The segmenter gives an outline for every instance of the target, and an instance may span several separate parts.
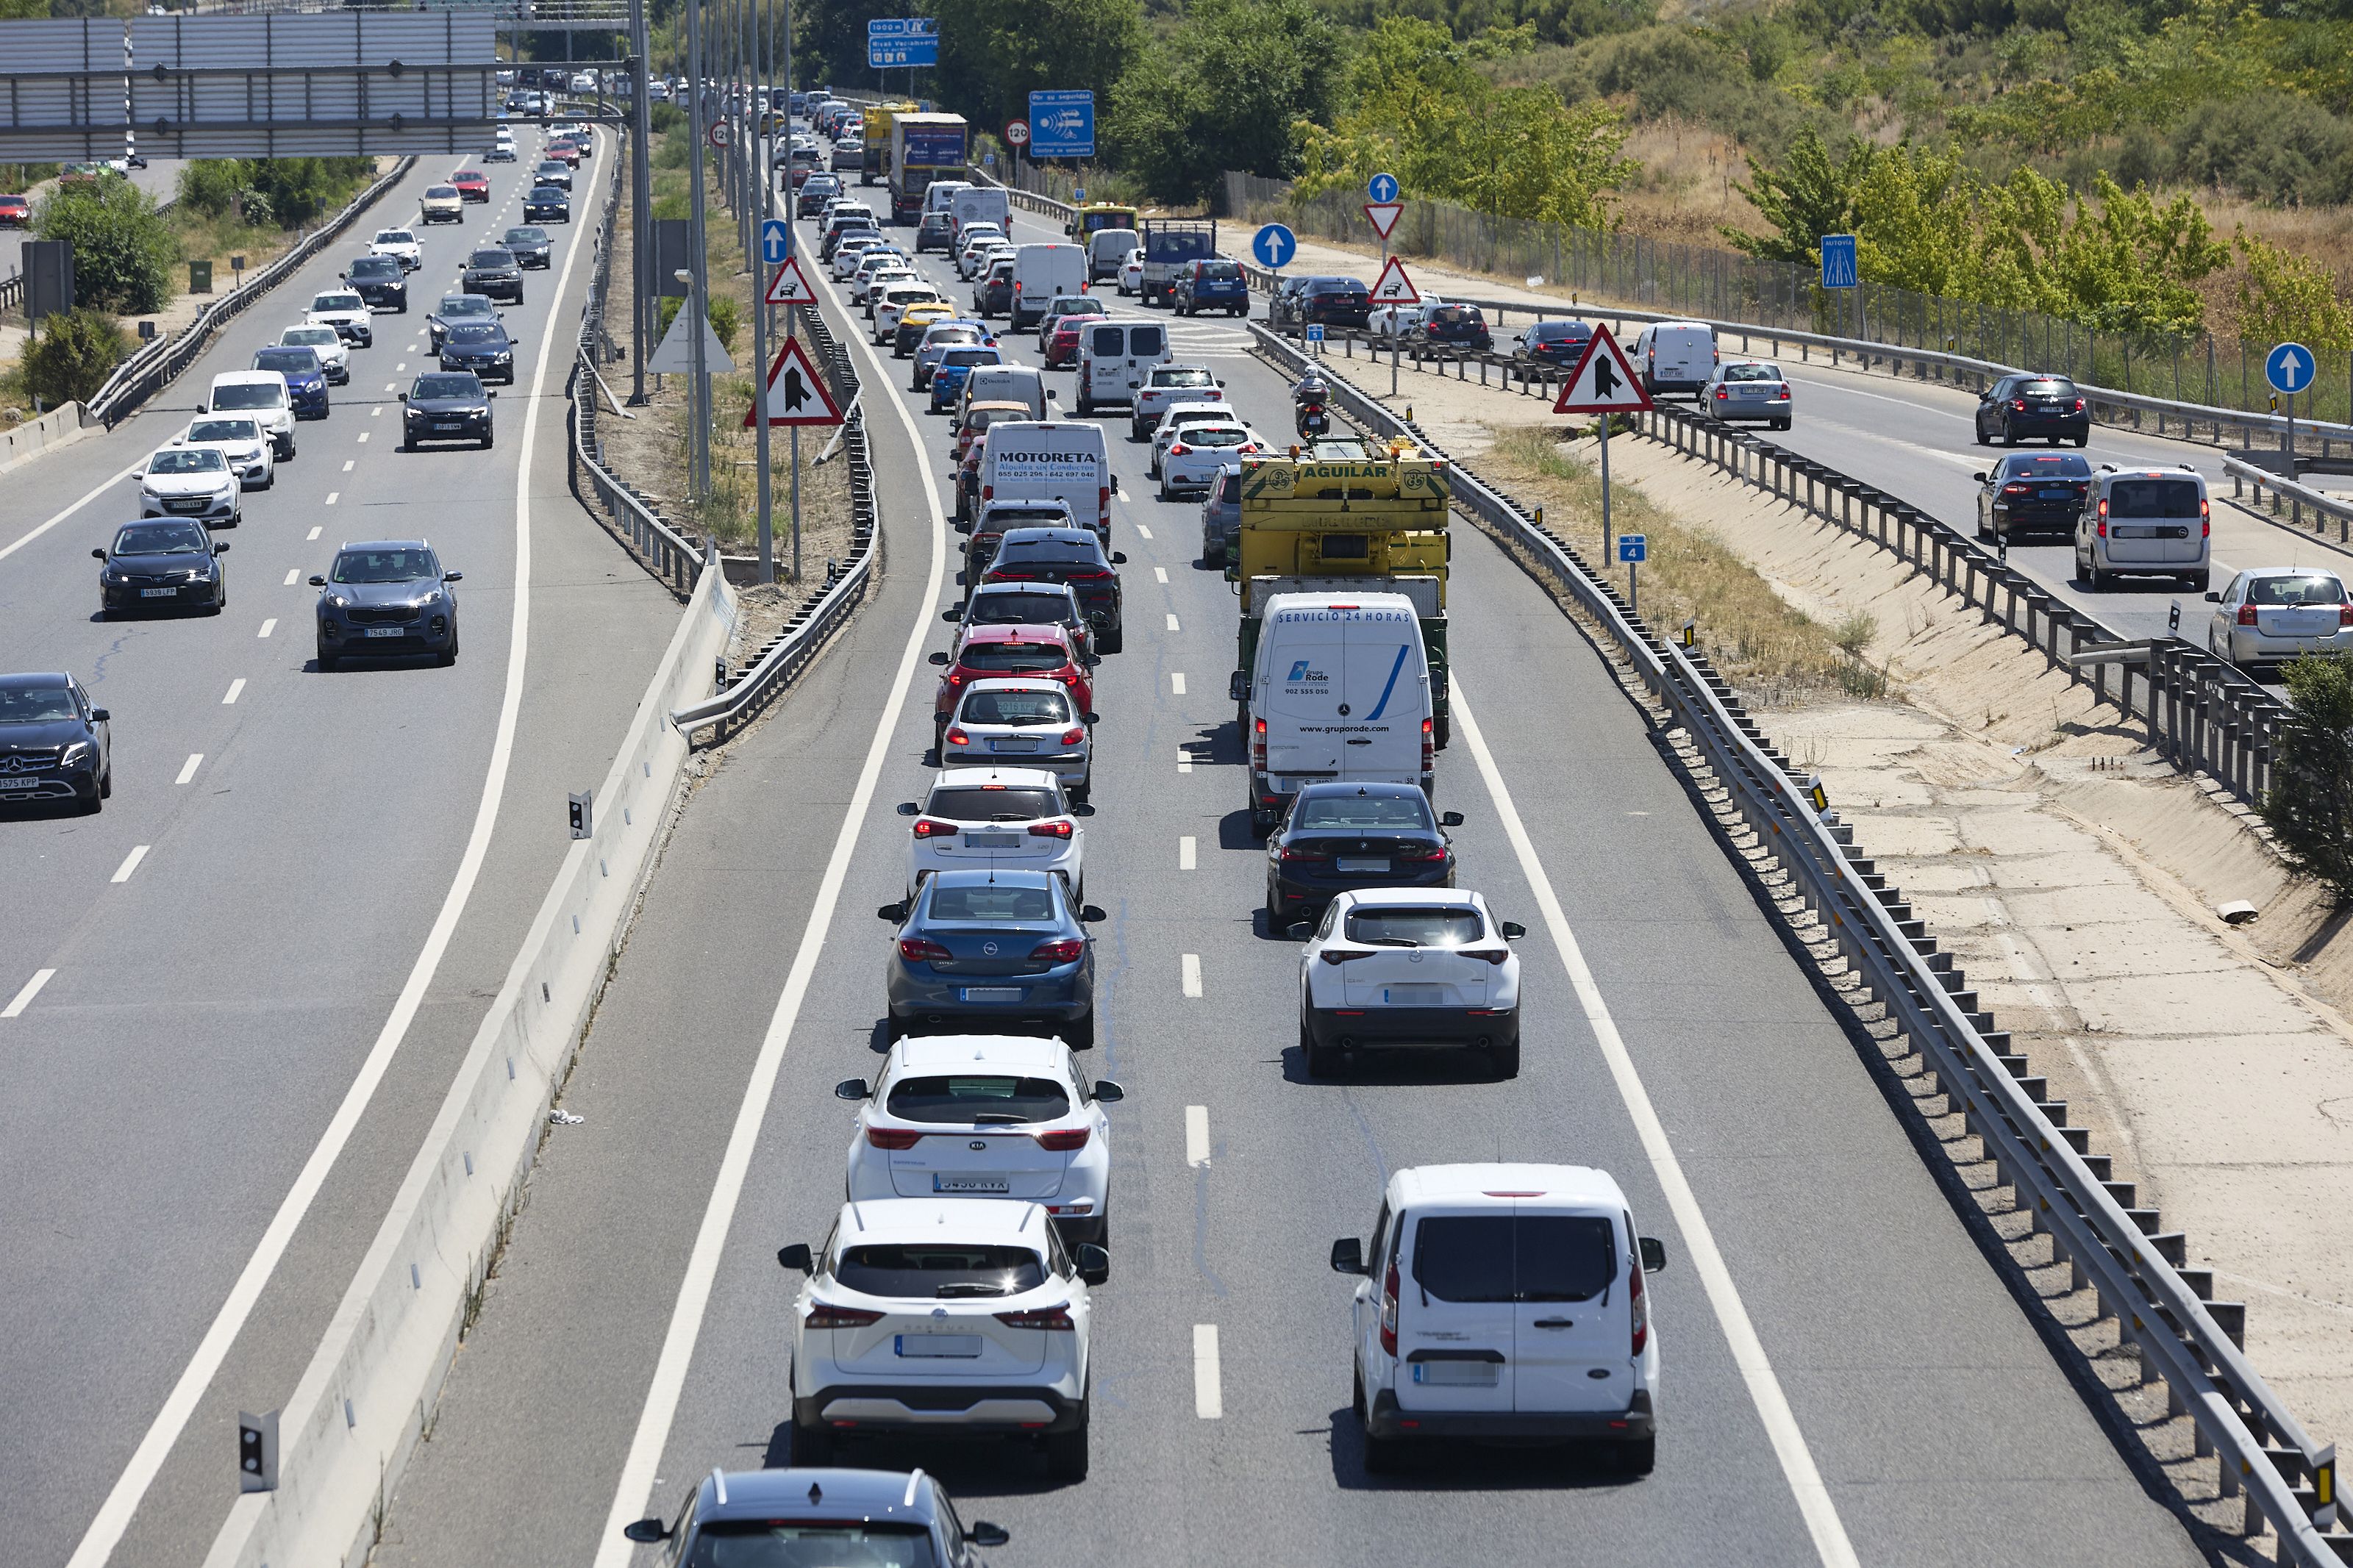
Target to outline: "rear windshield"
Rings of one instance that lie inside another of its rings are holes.
[[[980,525],[985,531],[1001,533],[1011,529],[1036,526],[1071,526],[1069,512],[1061,506],[1012,506],[999,503],[987,508]]]
[[[1724,367],[1723,379],[1727,382],[1777,382],[1782,379],[1777,366],[1760,363],[1736,363]]]
[[[1218,280],[1233,280],[1240,278],[1241,274],[1238,264],[1229,260],[1198,262],[1196,275],[1198,279]]]
[[[1345,931],[1349,941],[1373,945],[1452,947],[1477,941],[1482,933],[1482,923],[1477,910],[1465,907],[1426,907],[1419,908],[1364,908],[1350,911]]]
[[[1528,336],[1532,341],[1582,340],[1591,335],[1591,329],[1586,323],[1567,321],[1556,322],[1547,321],[1538,323],[1529,330]]]
[[[2017,456],[2006,460],[2006,474],[2012,478],[2054,479],[2085,479],[2091,475],[2090,464],[2083,457],[2072,454],[2038,454],[2031,456]]]
[[[702,1522],[694,1533],[694,1544],[680,1568],[801,1568],[805,1564],[857,1563],[861,1568],[937,1568],[930,1535],[926,1527],[857,1521],[839,1523],[757,1520],[713,1520]]]
[[[927,334],[926,342],[933,346],[977,343],[980,336],[977,328],[958,324],[940,324],[931,329]]]
[[[1039,1288],[1046,1278],[1040,1256],[1024,1247],[926,1243],[921,1244],[858,1246],[845,1249],[832,1273],[840,1285],[869,1295],[889,1298],[944,1299],[1011,1296]],[[806,1561],[829,1563],[839,1560],[827,1556]],[[802,1560],[788,1558],[776,1561],[789,1563]]]
[[[1423,1218],[1415,1228],[1413,1274],[1416,1281],[1429,1295],[1452,1302],[1577,1302],[1590,1300],[1607,1290],[1615,1277],[1614,1226],[1607,1217],[1581,1215],[1484,1215]]]
[[[240,384],[215,387],[209,402],[214,409],[275,409],[284,405],[285,391],[282,385],[276,384]]]
[[[1431,310],[1429,319],[1433,324],[1449,325],[1460,325],[1482,321],[1482,317],[1476,308],[1458,305],[1443,305]]]
[[[1066,652],[1058,647],[1044,644],[1026,645],[981,644],[967,647],[959,661],[966,668],[1001,674],[1039,673],[1060,668],[1069,661]]]
[[[893,1085],[886,1100],[888,1114],[903,1120],[932,1122],[1020,1124],[1059,1119],[1070,1110],[1070,1100],[1062,1086],[1049,1079],[986,1075],[909,1077]]]
[[[2111,485],[2108,496],[2108,515],[2115,519],[2176,519],[2197,516],[2200,502],[2200,486],[2191,480],[2166,479],[2117,479]]]
[[[1294,809],[1293,822],[1294,827],[1355,830],[1427,828],[1432,826],[1425,799],[1418,794],[1411,795],[1377,795],[1316,796],[1302,800]]]
[[[1204,387],[1215,384],[1215,378],[1208,369],[1159,369],[1153,373],[1151,384],[1154,387]]]
[[[941,362],[943,367],[967,367],[982,364],[995,364],[1004,363],[1000,352],[995,348],[973,346],[951,348],[943,354]]]
[[[1224,447],[1243,445],[1250,440],[1249,432],[1240,428],[1210,426],[1210,427],[1188,429],[1184,438],[1187,444],[1193,447]]]
[[[1054,918],[1052,898],[1047,888],[992,883],[970,886],[950,887],[934,884],[928,910],[929,918],[941,921],[1041,921]]]
[[[966,695],[960,716],[965,723],[1016,726],[1058,725],[1068,721],[1070,715],[1067,702],[1060,693],[1019,691],[975,691]]]
[[[924,805],[924,815],[955,822],[1024,822],[1058,816],[1059,809],[1052,792],[1039,788],[1002,785],[944,785],[934,789]]]
[[[1366,292],[1366,287],[1362,281],[1351,279],[1318,279],[1308,287],[1311,293],[1345,293],[1363,294]]]
[[[2256,578],[2249,584],[2246,602],[2260,605],[2334,605],[2345,602],[2347,595],[2342,582],[2331,575],[2315,574]]]
[[[1031,624],[1052,625],[1063,622],[1071,612],[1068,597],[1023,593],[976,596],[970,619],[976,625]]]
[[[1005,542],[1000,560],[1008,563],[1037,563],[1098,564],[1100,560],[1093,542],[1054,539],[1008,539]],[[992,519],[999,526],[1020,526],[1016,519]]]
[[[2052,397],[2074,398],[2077,390],[2072,381],[2062,378],[2044,379],[2021,382],[2017,386],[2016,395],[2033,397]]]

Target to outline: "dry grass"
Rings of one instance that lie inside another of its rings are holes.
[[[1642,174],[1620,197],[1620,212],[1628,229],[1656,239],[1723,247],[1723,226],[1760,233],[1763,226],[1753,207],[1732,184],[1749,176],[1746,160],[1729,137],[1707,128],[1670,117],[1634,126],[1625,153],[1642,164]]]

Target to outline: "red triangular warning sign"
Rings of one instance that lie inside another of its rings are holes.
[[[1366,204],[1363,209],[1371,226],[1381,239],[1388,239],[1396,227],[1404,209],[1402,202]]]
[[[1390,257],[1370,293],[1370,301],[1375,304],[1417,303],[1420,297],[1405,270],[1399,258]]]
[[[765,297],[766,302],[772,304],[814,304],[818,296],[800,267],[798,254],[789,257],[775,270]]]
[[[768,374],[765,400],[757,399],[744,416],[744,427],[753,427],[764,400],[767,410],[766,422],[772,426],[828,426],[839,425],[844,417],[826,383],[810,360],[801,340],[788,336],[784,342]]]
[[[1651,410],[1653,405],[1651,396],[1606,326],[1597,325],[1583,357],[1565,382],[1553,411],[1561,414],[1611,414]]]

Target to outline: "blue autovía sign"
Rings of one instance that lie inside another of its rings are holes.
[[[1029,94],[1029,121],[1031,137],[1027,151],[1031,158],[1071,157],[1093,157],[1095,151],[1095,105],[1092,89],[1034,90]]]
[[[937,19],[925,17],[869,19],[868,29],[870,68],[936,66],[938,56]]]

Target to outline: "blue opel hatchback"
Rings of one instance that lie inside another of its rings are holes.
[[[890,1026],[893,1037],[944,1028],[984,1032],[1040,1032],[1056,1036],[1074,1049],[1094,1045],[1092,943],[1085,923],[1105,918],[1094,906],[1074,907],[1059,872],[976,870],[939,872],[927,879],[913,900],[881,907],[877,914],[899,926],[885,974]]]

